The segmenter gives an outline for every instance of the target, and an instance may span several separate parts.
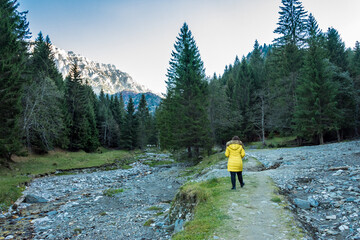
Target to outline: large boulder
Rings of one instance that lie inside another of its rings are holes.
[[[309,201],[304,200],[297,198],[295,198],[294,201],[295,205],[300,208],[303,209],[307,210],[311,209],[311,205]]]
[[[49,201],[41,197],[35,195],[29,194],[30,195],[26,195],[24,201],[26,203],[45,203]]]

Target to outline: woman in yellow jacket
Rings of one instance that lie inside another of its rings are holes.
[[[231,176],[232,189],[235,190],[236,188],[236,174],[242,188],[245,185],[243,181],[242,173],[243,167],[242,159],[245,155],[245,151],[244,150],[243,145],[238,136],[234,136],[231,141],[230,141],[226,144],[227,146],[225,153],[225,156],[228,157],[228,171],[230,172]]]

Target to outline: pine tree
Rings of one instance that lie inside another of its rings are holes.
[[[153,115],[150,115],[150,125],[149,130],[150,128],[148,139],[148,144],[155,146],[158,146],[158,141],[159,143],[158,136],[158,132],[157,120],[157,116],[156,111],[157,113],[157,109],[156,107],[155,112]]]
[[[56,146],[61,146],[66,139],[64,139],[64,121],[62,105],[64,98],[63,93],[56,84],[55,78],[62,82],[63,81],[61,75],[56,69],[51,49],[48,44],[51,41],[47,35],[47,42],[44,41],[41,31],[35,41],[35,45],[33,53],[30,59],[30,80],[24,87],[24,92],[22,100],[23,109],[21,122],[22,130],[22,134],[25,139],[25,143],[28,148],[37,151],[46,152]]]
[[[261,51],[257,39],[254,44],[254,48],[250,60],[250,67],[253,80],[253,88],[251,98],[251,105],[249,114],[249,118],[251,123],[254,127],[256,133],[262,141],[263,145],[265,145],[265,130],[266,125],[265,116],[267,112],[268,102],[267,94],[268,88],[266,81],[265,72],[265,63],[263,58],[261,55]]]
[[[335,72],[334,79],[337,84],[338,92],[337,99],[338,105],[341,111],[341,116],[339,120],[339,128],[337,134],[338,142],[342,139],[344,134],[348,133],[350,135],[356,131],[355,116],[356,109],[355,93],[353,85],[353,79],[350,77],[349,70],[345,49],[345,45],[342,41],[340,36],[337,31],[333,28],[329,28],[326,35],[327,39],[326,44],[327,56],[332,64]]]
[[[298,98],[298,104],[296,108],[294,121],[295,123],[295,129],[297,136],[303,139],[311,139],[316,136],[320,144],[324,144],[324,134],[328,131],[336,129],[337,121],[339,113],[336,100],[337,90],[336,86],[332,80],[331,71],[331,67],[325,57],[326,56],[326,52],[324,48],[324,39],[318,28],[315,18],[310,14],[309,18],[308,29],[309,37],[307,41],[309,48],[308,48],[302,73],[301,82],[297,88]]]
[[[178,138],[183,129],[181,122],[182,115],[180,111],[180,105],[177,96],[172,92],[168,90],[166,97],[161,102],[157,112],[157,124],[159,131],[159,137],[160,145],[161,149],[178,149],[182,147],[178,142]]]
[[[114,122],[112,128],[113,128],[112,133],[113,131],[112,147],[120,148],[121,131],[121,128],[123,124],[124,110],[120,105],[120,102],[117,95],[113,96],[112,94],[110,101],[110,108],[113,118]]]
[[[135,107],[132,98],[130,98],[128,103],[127,105],[127,109],[124,121],[124,123],[122,131],[122,136],[121,141],[122,139],[121,147],[127,149],[132,150],[136,148],[137,144],[137,138],[138,140],[137,134],[138,134],[137,130],[138,126],[138,121],[137,117],[135,113]]]
[[[138,135],[137,144],[140,149],[144,149],[148,143],[151,131],[151,119],[145,96],[146,95],[142,94],[141,97],[138,107],[136,115],[137,115],[138,123],[138,130],[137,128]]]
[[[97,111],[97,126],[99,134],[99,138],[100,142],[103,146],[109,147],[110,143],[109,144],[110,136],[110,131],[111,115],[110,110],[108,106],[108,101],[102,89],[101,89],[99,97],[99,99]]]
[[[348,64],[345,52],[345,45],[342,41],[340,36],[337,30],[333,28],[329,28],[327,34],[327,42],[326,44],[328,55],[330,62],[337,66],[341,68],[342,72],[348,70]]]
[[[235,98],[239,105],[239,109],[240,111],[236,114],[241,114],[243,117],[241,124],[241,130],[242,134],[240,134],[244,140],[248,141],[252,140],[252,136],[254,135],[254,127],[251,123],[251,111],[252,113],[251,104],[251,99],[254,92],[254,81],[251,75],[251,70],[247,61],[244,56],[241,61],[240,66],[239,72],[237,78],[235,89],[236,95],[235,93]]]
[[[14,153],[18,153],[22,146],[20,140],[19,120],[21,112],[21,107],[22,87],[25,80],[24,76],[26,64],[28,57],[27,50],[28,44],[26,41],[29,37],[28,23],[26,20],[26,12],[18,12],[17,8],[19,5],[16,0],[1,0],[0,3],[0,85],[0,157],[5,159],[7,165],[11,161],[11,157]]]
[[[272,110],[269,115],[270,121],[274,128],[274,130],[282,134],[290,134],[292,130],[292,120],[295,107],[297,103],[296,89],[298,84],[299,72],[303,62],[301,47],[304,46],[306,34],[306,19],[307,13],[299,0],[282,0],[282,5],[280,8],[278,26],[273,32],[281,35],[273,41],[276,47],[272,50],[272,56],[271,60],[276,62],[272,63],[272,64],[276,73],[271,80],[270,87],[270,94],[272,99],[271,106]]]
[[[213,139],[216,144],[223,145],[231,138],[233,134],[230,130],[233,126],[232,118],[230,118],[231,111],[230,104],[228,100],[228,96],[226,94],[225,86],[221,84],[221,79],[219,79],[214,73],[214,77],[210,80],[209,87],[209,114],[210,126],[212,134]]]
[[[92,90],[90,86],[83,85],[79,70],[76,62],[72,67],[69,75],[66,80],[65,92],[66,100],[66,104],[68,111],[67,123],[69,131],[69,138],[70,142],[69,146],[70,150],[76,150],[83,149],[90,152],[96,150],[99,145],[98,138],[98,132],[96,126],[96,118],[94,109],[94,105],[95,98]]]
[[[282,5],[279,12],[280,16],[277,25],[279,26],[273,32],[282,35],[274,40],[274,42],[277,46],[283,46],[288,44],[293,45],[300,47],[304,44],[305,40],[306,32],[306,21],[307,13],[304,9],[301,2],[298,0],[282,0]]]
[[[169,129],[165,130],[174,132],[173,137],[173,148],[178,147],[184,147],[188,149],[189,156],[192,156],[192,148],[194,148],[197,156],[200,148],[207,148],[211,145],[209,135],[209,125],[207,112],[208,94],[207,82],[205,79],[205,73],[200,54],[188,25],[184,23],[177,38],[175,45],[175,49],[172,53],[172,57],[169,63],[170,65],[167,74],[168,79],[167,84],[167,92],[165,104],[170,104],[170,106],[165,106],[163,110],[167,111],[167,120],[164,127]]]
[[[353,79],[354,89],[355,95],[354,93],[355,99],[355,111],[354,115],[355,121],[354,119],[355,127],[355,135],[359,137],[360,131],[359,133],[360,127],[360,43],[357,41],[355,45],[353,57],[352,56],[350,67],[351,65],[351,74]]]

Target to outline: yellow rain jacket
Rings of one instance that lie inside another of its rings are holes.
[[[228,171],[233,172],[239,172],[243,170],[243,166],[242,159],[245,155],[245,152],[240,141],[234,140],[232,140],[227,143],[227,147],[225,152],[225,156],[228,157]]]

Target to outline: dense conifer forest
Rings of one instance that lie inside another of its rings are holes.
[[[160,142],[164,148],[188,148],[189,152],[193,149],[198,153],[198,148],[206,149],[215,144],[223,145],[236,134],[245,142],[262,141],[266,146],[266,138],[274,136],[294,136],[298,140],[293,144],[322,144],[326,141],[338,141],[359,136],[360,49],[359,42],[352,48],[346,49],[337,30],[331,27],[324,32],[320,29],[314,16],[306,11],[299,0],[282,0],[277,27],[274,31],[278,36],[270,45],[260,45],[256,39],[252,52],[240,59],[236,55],[234,63],[226,66],[223,74],[205,78],[204,67],[197,47],[188,25],[184,24],[177,39],[168,70],[167,93],[159,109],[158,117]]]
[[[110,96],[102,92],[97,97],[81,76],[76,62],[72,65],[70,74],[64,80],[54,64],[50,38],[39,33],[34,43],[30,42],[29,24],[26,19],[26,12],[19,12],[17,0],[0,0],[0,156],[7,165],[14,154],[23,154],[28,151],[47,152],[56,147],[73,151],[82,150],[93,152],[100,147],[126,149],[145,148],[148,144],[157,145],[164,149],[187,149],[189,157],[199,155],[201,151],[209,151],[214,144],[224,145],[233,135],[238,135],[244,142],[262,141],[265,146],[268,136],[296,136],[297,144],[322,144],[327,141],[340,141],[344,139],[358,137],[360,124],[359,106],[360,102],[360,46],[358,41],[353,48],[346,48],[338,31],[331,27],[324,32],[320,29],[314,16],[306,11],[299,0],[282,0],[277,27],[274,31],[278,36],[270,45],[261,45],[255,39],[253,51],[240,59],[237,55],[234,62],[226,66],[223,74],[207,78],[198,47],[188,25],[184,23],[176,40],[169,64],[167,75],[167,92],[155,114],[150,114],[144,95],[136,110],[132,100],[125,106],[121,95]]]

